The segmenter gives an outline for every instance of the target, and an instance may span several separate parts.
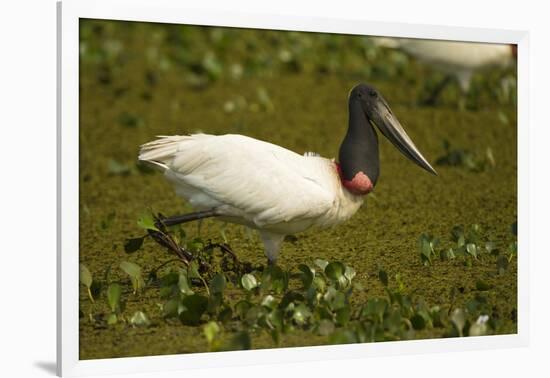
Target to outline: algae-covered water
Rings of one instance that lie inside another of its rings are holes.
[[[343,261],[358,272],[356,279],[366,289],[354,300],[386,295],[377,275],[382,268],[393,278],[398,273],[409,290],[433,305],[462,305],[477,294],[476,282],[483,281],[491,288],[483,292],[500,322],[494,333],[516,333],[517,279],[516,259],[512,258],[504,274],[498,274],[494,258],[473,259],[468,265],[461,259],[423,264],[416,244],[422,233],[435,235],[448,244],[453,226],[480,224],[485,239],[494,241],[503,251],[515,239],[509,228],[517,216],[517,185],[516,110],[513,98],[503,96],[500,79],[511,72],[494,72],[474,78],[473,90],[465,99],[455,85],[445,90],[437,106],[423,107],[415,105],[428,84],[439,78],[439,74],[402,53],[382,51],[360,37],[286,33],[85,20],[81,21],[80,98],[80,261],[97,277],[128,281],[117,265],[124,260],[135,262],[146,271],[168,259],[167,252],[151,241],[146,241],[141,251],[128,256],[123,247],[125,239],[143,234],[135,222],[142,213],[153,210],[170,216],[191,211],[160,174],[136,166],[138,147],[158,135],[184,134],[199,131],[216,134],[237,133],[265,140],[298,152],[315,151],[326,157],[335,157],[347,126],[347,94],[354,85],[365,80],[378,88],[423,154],[432,162],[444,154],[443,141],[447,139],[452,147],[467,149],[484,159],[489,148],[495,161],[478,172],[463,166],[436,166],[439,176],[432,176],[405,159],[388,141],[381,137],[381,174],[377,187],[360,210],[348,223],[328,230],[305,232],[284,244],[278,263],[286,270],[318,258]],[[81,284],[80,359],[201,352],[209,349],[201,329],[161,318],[159,291],[154,286],[134,296],[130,285],[123,286],[127,317],[139,310],[147,314],[153,324],[149,327],[132,327],[122,322],[109,326],[91,319],[107,312],[106,300],[99,298],[92,304]],[[260,240],[240,226],[229,225],[224,229],[228,242],[241,260],[257,265],[266,263]],[[280,346],[324,345],[328,340],[311,332],[297,331],[283,336]],[[202,239],[222,240],[219,223],[206,219],[200,230]],[[253,348],[275,347],[269,335],[258,333],[252,337]],[[416,334],[418,338],[442,337],[440,331],[428,329]],[[186,224],[187,235],[197,235],[197,224]]]

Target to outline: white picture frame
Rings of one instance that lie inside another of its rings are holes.
[[[528,181],[528,95],[529,37],[527,32],[519,31],[373,22],[366,20],[325,19],[269,14],[250,14],[238,12],[215,12],[187,8],[175,0],[148,1],[144,0],[114,0],[107,2],[90,0],[86,1],[65,1],[58,3],[58,86],[57,90],[58,108],[58,156],[58,182],[57,293],[57,373],[63,376],[72,376],[182,370],[192,368],[233,366],[282,362],[288,363],[300,361],[357,358],[403,354],[474,350],[526,346],[529,339],[529,277],[528,202],[526,185]],[[78,163],[79,149],[78,126],[79,104],[78,100],[79,60],[79,18],[103,19],[270,29],[436,39],[513,44],[518,44],[518,195],[519,249],[528,253],[518,253],[518,334],[510,335],[344,345],[194,354],[93,360],[79,360],[78,353],[79,338],[78,299],[79,245],[78,241],[79,207],[78,185],[79,169]]]

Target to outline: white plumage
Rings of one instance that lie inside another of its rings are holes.
[[[478,70],[490,67],[505,67],[513,63],[513,51],[512,46],[505,44],[494,44],[451,41],[378,37],[373,37],[374,44],[386,47],[400,49],[420,60],[429,64],[447,74],[454,75],[458,80],[463,91],[468,91],[473,73]]]
[[[351,193],[343,187],[334,161],[309,153],[301,155],[276,145],[240,135],[220,135],[195,134],[187,136],[164,136],[141,147],[139,159],[153,164],[164,172],[165,177],[174,184],[176,193],[185,199],[197,210],[215,209],[222,220],[247,226],[258,230],[263,241],[268,259],[275,261],[285,235],[301,232],[312,227],[325,228],[346,221],[358,210],[363,201],[363,197]]]

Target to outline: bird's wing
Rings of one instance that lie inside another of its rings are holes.
[[[238,211],[240,215],[260,226],[318,217],[326,212],[333,206],[334,196],[330,190],[330,174],[322,162],[326,159],[305,157],[276,145],[239,135],[230,135],[216,136],[201,134],[196,134],[189,136],[166,137],[142,146],[140,160],[146,160],[159,164],[174,173],[184,184],[199,190],[227,208]]]

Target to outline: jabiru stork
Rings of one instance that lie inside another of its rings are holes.
[[[374,125],[408,158],[430,173],[437,173],[423,156],[407,134],[383,97],[374,87],[360,83],[351,90],[348,101],[349,113],[349,123],[347,132],[340,147],[338,162],[310,153],[301,155],[274,144],[241,135],[218,135],[197,134],[177,136],[160,136],[155,140],[141,146],[138,160],[152,164],[163,172],[166,179],[174,185],[176,194],[189,202],[197,212],[163,219],[163,223],[167,226],[210,217],[216,217],[224,221],[243,225],[257,230],[263,242],[268,263],[275,264],[285,235],[298,233],[314,227],[325,228],[344,222],[357,212],[366,197],[375,187],[380,174],[378,140]]]
[[[445,79],[439,83],[425,103],[430,104],[434,103],[438,95],[449,82],[452,77],[456,78],[463,93],[467,93],[470,87],[471,79],[475,72],[493,67],[507,68],[517,59],[517,45],[481,43],[454,41],[405,38],[371,37],[375,45],[401,50],[419,60],[433,67],[446,75]]]

